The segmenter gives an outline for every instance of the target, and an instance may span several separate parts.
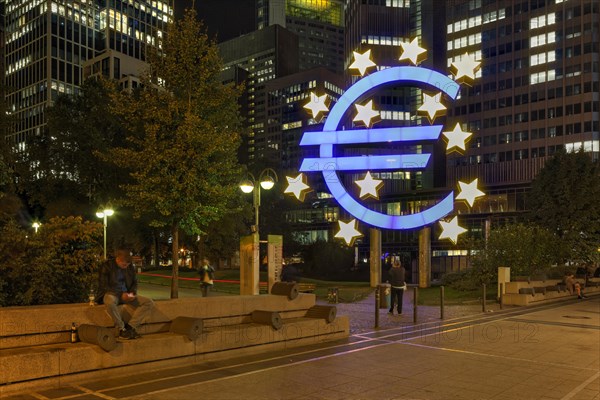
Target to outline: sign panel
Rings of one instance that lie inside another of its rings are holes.
[[[283,236],[279,235],[268,235],[268,292],[271,293],[271,289],[274,283],[281,281],[281,277],[283,265],[283,257],[282,253],[283,247]]]

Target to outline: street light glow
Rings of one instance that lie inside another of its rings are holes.
[[[110,207],[101,207],[96,213],[96,217],[103,219],[104,237],[104,258],[106,261],[107,255],[107,243],[106,245],[107,237],[107,217],[109,217],[113,215],[114,214],[114,210]]]
[[[241,182],[239,186],[241,190],[245,193],[251,193],[254,189],[254,185],[252,181],[248,180],[245,180]]]
[[[274,179],[270,176],[266,175],[261,181],[260,184],[262,188],[266,190],[270,190],[274,185],[275,183]]]

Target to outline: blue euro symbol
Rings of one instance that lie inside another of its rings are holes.
[[[301,146],[320,145],[320,158],[305,158],[300,168],[302,172],[322,171],[326,183],[331,193],[342,207],[356,218],[370,225],[382,228],[398,230],[415,228],[428,225],[442,218],[453,210],[453,202],[454,196],[453,191],[436,205],[426,210],[411,215],[395,216],[374,211],[361,204],[348,193],[340,181],[337,171],[401,169],[423,169],[427,164],[431,154],[414,154],[356,157],[333,157],[333,145],[338,144],[398,142],[420,140],[437,140],[443,127],[439,125],[338,131],[338,127],[345,112],[363,95],[368,91],[388,83],[411,82],[424,84],[440,90],[454,100],[458,94],[459,85],[449,78],[435,71],[420,67],[403,66],[385,69],[367,76],[358,81],[343,94],[329,113],[322,131],[316,132],[305,132],[300,143]]]

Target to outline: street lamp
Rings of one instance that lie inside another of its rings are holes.
[[[107,255],[107,217],[111,216],[114,214],[114,210],[109,207],[105,207],[100,209],[96,212],[96,216],[99,218],[103,218],[104,232],[104,258],[106,261]]]
[[[260,172],[257,180],[252,173],[248,173],[248,177],[240,182],[239,187],[245,194],[254,191],[253,201],[253,205],[255,212],[255,221],[254,230],[258,235],[259,231],[259,218],[260,196],[261,189],[270,190],[274,186],[278,179],[276,172],[270,168],[266,168]],[[260,185],[257,190],[254,190],[257,182],[258,181]]]
[[[41,226],[42,225],[38,222],[34,222],[32,225],[32,226],[34,229],[36,234],[37,234],[38,230]]]

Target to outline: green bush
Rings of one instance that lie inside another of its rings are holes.
[[[304,268],[304,273],[312,277],[328,279],[338,279],[350,273],[354,263],[354,254],[353,249],[338,242],[332,242],[318,241],[305,247],[303,251],[303,258],[305,263]]]
[[[446,273],[442,278],[442,284],[458,291],[470,291],[478,289],[481,285],[476,276],[471,269],[462,271]]]
[[[41,227],[37,233],[28,233],[12,221],[6,222],[0,229],[0,305],[5,306],[51,304],[84,302],[96,281],[98,264],[100,264],[102,225],[95,222],[84,222],[81,217],[61,217],[52,219]]]

